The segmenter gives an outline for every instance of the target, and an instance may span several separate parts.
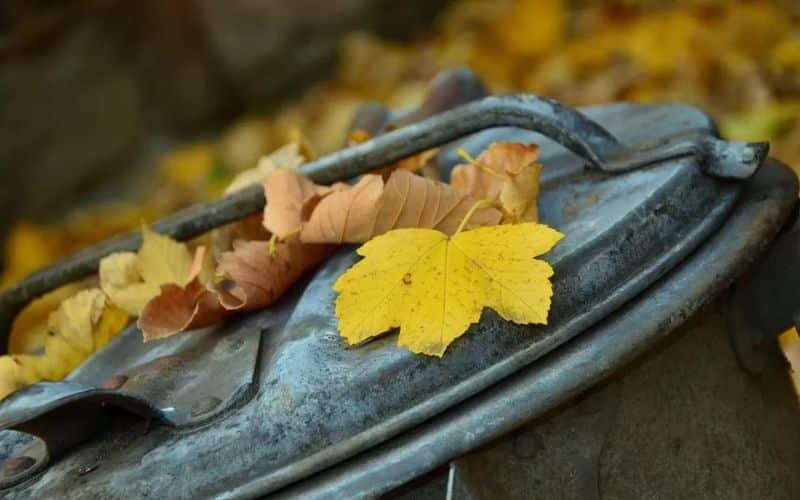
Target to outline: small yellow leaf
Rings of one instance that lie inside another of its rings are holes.
[[[94,351],[94,342],[93,331],[94,327],[99,321],[105,308],[106,299],[101,290],[91,289],[80,292],[63,302],[58,309],[50,315],[48,322],[50,332],[62,338],[79,353],[86,355]]]
[[[43,348],[44,339],[47,333],[47,320],[50,314],[57,309],[60,303],[67,298],[82,289],[81,284],[69,284],[52,291],[33,301],[20,312],[14,320],[8,344],[8,354],[21,354],[35,352]]]
[[[484,307],[491,307],[504,318],[522,324],[537,323],[546,325],[552,291],[549,279],[553,272],[549,264],[535,258],[551,249],[563,236],[547,226],[533,223],[484,227],[458,233],[450,237],[438,231],[418,228],[394,230],[370,240],[357,251],[364,258],[340,277],[333,287],[340,294],[335,302],[340,332],[349,344],[356,344],[396,327],[400,329],[398,344],[409,348],[412,352],[441,356],[450,343],[465,332],[469,325],[478,321]]]
[[[106,297],[100,289],[95,288],[82,291],[63,301],[56,311],[51,314],[48,320],[49,330],[44,342],[44,352],[41,356],[29,355],[14,355],[0,357],[0,397],[5,397],[9,392],[41,380],[60,380],[67,375],[90,355],[105,344],[127,325],[129,316],[124,310],[106,304]]]
[[[140,275],[145,282],[158,284],[171,283],[185,284],[190,280],[189,276],[194,259],[192,254],[185,244],[178,242],[167,236],[156,233],[144,225],[142,229],[143,243],[137,255],[137,268]]]
[[[95,288],[82,291],[64,301],[56,311],[49,318],[50,331],[45,341],[45,351],[43,356],[38,359],[38,369],[41,377],[50,380],[60,380],[111,339],[127,325],[129,316],[123,309],[106,305],[106,297],[100,289]]]
[[[0,400],[13,392],[21,388],[41,380],[37,367],[38,365],[38,357],[29,355],[4,355],[0,357]]]
[[[124,252],[112,254],[101,260],[99,268],[100,284],[111,302],[133,315],[139,315],[146,304],[160,293],[161,285],[172,283],[183,286],[191,280],[193,257],[187,246],[168,237],[154,232],[146,227],[142,227],[143,243],[138,253]]]
[[[105,309],[102,314],[99,322],[93,330],[94,342],[94,349],[98,350],[111,340],[129,324],[130,315],[124,310],[111,304],[107,304]]]

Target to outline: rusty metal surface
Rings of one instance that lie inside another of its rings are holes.
[[[522,424],[555,408],[613,374],[669,337],[671,332],[716,295],[724,290],[765,249],[791,212],[798,195],[797,179],[789,168],[770,160],[756,175],[726,224],[687,260],[622,309],[573,340],[508,379],[400,436],[396,437],[369,451],[275,493],[270,498],[295,498],[314,499],[337,498],[370,498],[393,489],[509,432]],[[695,414],[698,419],[715,418],[706,414]],[[633,498],[644,498],[646,491],[639,491]],[[731,460],[744,459],[741,455],[732,454]],[[671,380],[672,387],[680,387],[681,383]],[[245,496],[253,491],[237,490]],[[504,492],[495,490],[498,497]]]
[[[316,182],[325,184],[347,179],[429,148],[439,146],[474,132],[494,127],[511,126],[535,131],[551,139],[574,153],[591,166],[606,172],[624,172],[654,164],[677,161],[691,161],[697,169],[716,177],[741,179],[750,176],[765,157],[768,148],[765,143],[735,143],[714,139],[708,132],[691,127],[687,130],[674,130],[669,134],[645,135],[632,142],[630,134],[621,136],[622,142],[612,133],[586,115],[552,100],[535,96],[522,94],[498,97],[492,96],[465,104],[417,123],[413,123],[365,142],[302,165],[298,171]],[[12,319],[27,303],[51,290],[95,273],[101,258],[112,252],[136,250],[142,241],[139,232],[133,232],[86,249],[55,265],[36,272],[0,294],[0,345],[6,345]],[[265,203],[261,187],[253,186],[216,201],[192,207],[153,224],[154,229],[178,239],[186,239],[245,216],[259,211]]]
[[[84,444],[48,468],[36,481],[11,491],[18,497],[41,496],[69,491],[74,498],[89,495],[113,497],[145,494],[156,490],[175,497],[262,495],[322,470],[416,426],[503,379],[585,330],[627,302],[680,262],[725,221],[741,190],[741,183],[717,180],[704,174],[691,156],[618,175],[585,170],[584,162],[556,143],[535,135],[542,148],[542,160],[546,167],[540,200],[542,220],[568,235],[546,258],[555,266],[555,299],[547,328],[509,324],[488,310],[471,332],[454,343],[442,360],[412,355],[395,347],[391,334],[357,349],[346,349],[336,331],[331,283],[354,259],[352,251],[346,248],[324,266],[303,293],[285,325],[274,325],[262,346],[259,391],[250,402],[211,424],[180,433],[163,426],[152,430],[144,440],[110,436]],[[628,144],[682,132],[710,133],[714,127],[702,112],[683,106],[648,106],[618,105],[588,109],[586,113]],[[96,462],[102,455],[102,474],[90,474],[77,481],[67,472]],[[241,320],[255,328],[271,316],[267,310]]]

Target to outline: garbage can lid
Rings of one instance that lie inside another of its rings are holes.
[[[128,329],[76,370],[65,383],[40,384],[11,396],[0,407],[0,425],[41,435],[56,458],[38,480],[16,486],[12,491],[20,497],[70,494],[114,497],[162,492],[180,496],[243,495],[266,494],[332,466],[414,428],[507,379],[635,300],[647,301],[648,288],[699,249],[703,242],[722,228],[766,152],[762,146],[734,144],[717,139],[714,125],[705,114],[689,106],[617,104],[588,108],[580,113],[534,97],[487,98],[306,165],[306,172],[320,180],[335,179],[487,127],[515,124],[516,128],[492,128],[447,145],[440,156],[451,167],[457,146],[477,155],[490,142],[507,139],[540,143],[544,169],[540,198],[540,220],[565,234],[564,240],[546,256],[555,269],[553,302],[547,326],[518,325],[504,320],[490,310],[438,360],[396,348],[391,334],[357,348],[347,348],[337,334],[332,283],[357,257],[353,248],[343,248],[321,267],[305,287],[299,286],[276,306],[201,332],[143,346],[135,326]],[[72,432],[73,422],[105,405],[117,406],[167,422],[143,435],[141,429],[126,425],[78,446],[58,438]],[[781,221],[777,216],[753,229],[753,236],[770,239]],[[702,291],[709,281],[701,274],[685,277],[687,290]],[[513,406],[496,405],[497,414],[531,418]],[[123,378],[118,388],[97,389],[112,375]],[[776,196],[778,209],[788,211],[791,196]],[[477,436],[493,426],[487,420],[484,427],[461,429]],[[730,242],[732,255],[753,238]],[[659,317],[641,317],[642,328]],[[423,463],[436,461],[423,455],[413,458]],[[98,473],[74,474],[97,466]],[[477,126],[463,116],[479,116]],[[601,359],[609,371],[615,364]]]

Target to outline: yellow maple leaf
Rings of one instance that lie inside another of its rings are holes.
[[[546,325],[553,285],[548,281],[553,271],[547,262],[534,258],[551,249],[564,235],[546,226],[534,223],[483,227],[458,233],[450,237],[436,230],[415,228],[394,230],[369,241],[357,250],[364,258],[341,276],[333,286],[338,293],[336,308],[340,332],[349,344],[356,344],[396,327],[400,328],[398,344],[416,352],[441,357],[449,344],[465,332],[469,325],[478,321],[484,307],[492,308],[505,319],[523,324],[537,323]]]
[[[106,297],[100,289],[93,288],[81,291],[62,302],[56,311],[51,314],[48,321],[49,329],[44,342],[44,353],[40,355],[10,355],[0,356],[0,399],[24,386],[43,380],[61,380],[85,360],[89,356],[103,346],[127,325],[129,316],[124,310],[107,304]]]
[[[41,377],[48,380],[58,380],[64,377],[126,326],[129,316],[122,309],[108,305],[105,296],[101,290],[95,288],[82,291],[64,301],[56,311],[49,317],[49,332],[45,342],[45,351],[43,356],[39,358],[36,367]]]
[[[100,285],[112,303],[134,315],[139,315],[146,304],[160,293],[161,285],[172,283],[184,286],[190,279],[193,261],[193,257],[187,246],[168,237],[154,232],[146,227],[142,227],[143,243],[138,253],[128,252],[119,252],[110,255],[101,260],[99,268]]]
[[[21,388],[39,381],[41,378],[36,367],[37,356],[25,355],[4,355],[0,357],[0,399],[4,398],[9,394]]]

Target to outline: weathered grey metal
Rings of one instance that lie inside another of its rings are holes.
[[[49,459],[56,459],[83,442],[97,437],[110,423],[109,410],[118,408],[177,427],[195,426],[209,421],[244,402],[255,393],[256,362],[260,348],[261,330],[231,328],[225,332],[208,330],[149,349],[127,349],[131,341],[142,345],[138,332],[134,326],[73,373],[67,381],[38,383],[16,392],[3,401],[0,417],[0,428],[18,430],[38,437],[44,445],[46,453],[37,463],[38,467],[27,467],[27,475],[20,473],[7,480],[9,486],[39,471]],[[104,380],[114,380],[113,388],[104,387]],[[28,451],[22,450],[17,458],[31,456]]]
[[[691,256],[625,307],[535,363],[468,400],[369,451],[275,493],[271,498],[325,499],[330,498],[371,498],[400,486],[545,414],[557,423],[560,416],[550,411],[604,380],[670,337],[672,332],[725,288],[757,258],[775,235],[796,203],[798,191],[797,179],[790,169],[770,159],[750,183],[726,224]],[[744,456],[732,451],[724,462],[743,460],[738,469],[775,478],[785,477],[796,464],[798,432],[790,430],[793,451],[781,471],[772,471],[751,460],[786,448],[775,442],[759,443],[755,439],[760,435],[780,440],[780,430],[760,432],[752,427],[758,425],[793,425],[799,409],[786,410],[786,402],[794,399],[784,370],[779,388],[767,385],[778,380],[777,371],[764,383],[750,379],[742,373],[737,376],[740,383],[761,386],[740,389],[743,393],[765,401],[740,401],[739,406],[751,408],[748,418],[749,445],[762,447]],[[773,484],[770,491],[781,496],[760,495],[765,490],[745,490],[699,491],[697,496],[719,498],[796,498],[800,480],[787,485]],[[631,488],[642,488],[627,496],[618,495],[626,487],[622,478],[608,498],[688,498],[666,492],[688,491],[690,479],[662,490],[656,484],[648,491],[646,481],[631,482]],[[693,398],[713,398],[723,386],[721,382],[661,379],[677,392],[692,392],[694,387],[705,384]],[[668,406],[651,411],[675,411],[691,417],[699,427],[705,419],[737,418],[729,412],[719,414],[697,411],[695,407],[672,408]],[[608,473],[637,475],[643,465],[636,463],[640,449],[627,449],[628,468]],[[717,352],[706,347],[707,338],[691,344],[699,367],[702,357]],[[674,458],[653,452],[650,456],[663,462],[662,466],[691,473]],[[229,497],[247,497],[258,491],[251,486],[231,491]],[[712,446],[713,439],[726,440],[728,436],[710,430],[716,424],[708,422],[710,441],[699,446]],[[565,498],[594,498],[580,494],[570,497],[566,483],[561,490],[550,488],[543,491],[565,493]],[[730,372],[732,360],[708,359],[707,366],[725,364]],[[772,420],[776,397],[784,407],[776,420]],[[756,488],[769,480],[740,479]],[[637,444],[643,447],[652,446],[643,431]],[[566,420],[560,440],[570,440],[567,430],[572,422]],[[772,456],[773,465],[788,459],[789,455]],[[658,377],[657,373],[638,370],[637,376]],[[493,498],[505,498],[502,488],[495,488]],[[669,437],[652,435],[653,442],[665,442]],[[716,346],[727,344],[727,338],[714,338]],[[648,427],[653,434],[675,431]],[[689,458],[692,466],[712,467]],[[522,498],[558,498],[531,494]],[[547,460],[548,453],[541,450],[542,460]],[[619,427],[619,433],[628,432],[628,427]],[[779,396],[772,394],[774,389],[784,392]],[[657,391],[649,399],[659,400]],[[641,410],[654,407],[638,405]],[[739,496],[724,495],[725,491]]]
[[[687,157],[622,174],[585,170],[584,161],[542,136],[532,137],[542,145],[542,160],[546,167],[540,200],[541,218],[568,236],[546,258],[555,266],[555,295],[548,327],[512,325],[488,310],[470,332],[452,345],[442,360],[416,356],[395,347],[392,335],[383,337],[356,349],[346,349],[336,330],[331,283],[356,257],[345,249],[319,271],[298,302],[284,302],[293,312],[287,322],[277,324],[271,311],[262,311],[242,320],[242,327],[263,330],[268,323],[273,331],[263,342],[258,392],[249,403],[226,414],[224,419],[188,432],[158,426],[143,439],[132,439],[129,430],[81,445],[45,471],[38,480],[10,491],[18,497],[59,495],[134,496],[157,490],[174,497],[265,494],[321,471],[411,429],[488,388],[572,339],[642,292],[691,253],[724,223],[744,184],[703,175],[695,157]],[[586,110],[586,114],[609,129],[612,134],[629,145],[688,132],[711,134],[714,126],[703,113],[685,106],[614,105]],[[77,483],[68,472],[95,462],[103,456],[103,474],[86,474]],[[775,228],[765,222],[762,237]],[[646,330],[650,316],[638,317]]]
[[[32,477],[39,472],[49,463],[50,457],[44,441],[29,434],[12,431],[3,431],[0,448],[0,490],[11,487]]]
[[[300,166],[300,172],[316,182],[325,184],[347,179],[429,148],[442,145],[471,133],[493,127],[512,126],[536,131],[552,139],[576,154],[592,166],[605,171],[626,171],[669,160],[691,157],[697,168],[723,178],[747,178],[765,156],[768,146],[764,143],[730,143],[710,138],[708,133],[697,136],[681,136],[677,131],[670,136],[622,144],[603,127],[581,113],[549,99],[528,95],[512,95],[501,97],[491,96],[462,106]],[[135,250],[141,243],[140,233],[133,232],[84,250],[60,263],[32,274],[0,295],[0,346],[4,346],[14,317],[27,303],[46,292],[95,273],[100,260],[111,252]],[[180,239],[186,239],[260,210],[264,204],[263,190],[255,186],[210,203],[189,208],[153,224],[156,230]]]
[[[226,331],[224,336],[218,331],[207,330],[191,336],[192,342],[168,342],[149,351],[150,356],[169,347],[170,354],[159,355],[150,360],[136,359],[126,350],[121,352],[118,346],[126,342],[119,342],[102,351],[103,355],[94,357],[64,381],[39,383],[15,392],[3,401],[0,416],[0,429],[14,428],[19,429],[28,421],[45,418],[48,413],[67,405],[90,399],[104,406],[131,406],[130,410],[174,426],[194,425],[213,416],[233,404],[248,390],[253,382],[260,342],[261,331],[242,330]],[[98,388],[105,385],[93,372],[91,377],[84,375],[92,371],[97,360],[113,360],[128,365],[132,359],[138,360],[138,365],[127,368],[116,366],[112,375],[119,378],[114,388]],[[195,407],[199,398],[212,398],[217,401],[213,410],[198,416]],[[140,340],[134,326],[120,338]]]

